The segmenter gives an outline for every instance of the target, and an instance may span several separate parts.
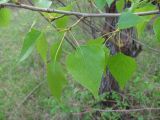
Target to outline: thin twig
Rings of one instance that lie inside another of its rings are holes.
[[[84,17],[82,17],[76,21],[71,27],[70,25],[70,29],[71,29],[77,25],[80,21],[84,19]]]
[[[160,108],[141,108],[137,109],[133,109],[125,110],[127,109],[117,110],[107,110],[95,109],[91,109],[81,112],[75,113],[71,113],[74,115],[80,115],[89,113],[94,112],[111,112],[124,113],[138,112],[143,111],[159,111],[160,109]]]
[[[160,54],[160,50],[153,48],[148,45],[147,45],[144,43],[131,37],[132,36],[128,36],[126,33],[122,32],[122,34],[129,37],[134,41],[137,43],[138,43],[143,46],[153,51],[158,54]],[[103,32],[99,29],[97,29],[99,28],[94,25],[96,24],[89,24],[86,22],[91,22],[85,19],[81,20],[83,21],[83,23],[92,28],[96,30],[96,31],[100,31]],[[108,25],[114,29],[117,29],[115,28],[110,24],[107,23]],[[102,38],[104,35],[108,35],[106,34],[102,35]],[[65,4],[62,5],[65,6]],[[78,15],[77,17],[79,17]]]
[[[10,7],[21,8],[30,10],[35,11],[42,12],[51,13],[55,13],[67,15],[79,16],[86,17],[100,17],[98,18],[103,17],[118,17],[122,14],[120,13],[84,13],[80,12],[68,11],[53,9],[49,8],[43,8],[27,5],[23,4],[19,4],[18,6],[18,4],[8,3],[2,3],[1,5],[0,3],[0,8],[6,7]],[[140,16],[152,15],[155,14],[160,14],[160,11],[159,10],[155,10],[153,11],[139,12],[133,13]]]
[[[82,17],[79,19],[73,24],[67,28],[65,29],[60,30],[62,29],[58,30],[61,32],[67,31],[71,31],[71,29],[77,25],[83,18],[84,20],[84,17]]]
[[[128,37],[137,43],[153,51],[155,52],[153,53],[160,54],[160,50],[153,48],[146,44],[136,39],[135,39],[124,32],[123,31],[121,32],[124,36]],[[112,25],[106,22],[108,26],[109,25],[112,29],[116,29],[115,30],[117,29]]]
[[[45,16],[44,15],[40,10],[39,13],[51,26],[56,29],[56,25],[55,27],[51,22],[53,21],[51,21]],[[68,44],[71,45],[73,49],[76,49],[76,47],[65,35],[65,38]],[[34,5],[31,0],[28,0],[29,4],[30,3],[33,7]],[[63,14],[62,16],[64,16]]]
[[[52,22],[58,19],[65,17],[65,15],[61,15],[61,16],[53,18],[50,19],[50,22]]]

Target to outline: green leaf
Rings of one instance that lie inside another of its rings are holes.
[[[53,61],[59,61],[61,57],[62,53],[63,44],[61,44],[61,42],[63,38],[65,33],[63,32],[58,32],[56,35],[57,38],[55,39],[61,40],[57,42],[57,41],[52,44],[50,48],[50,53],[52,62]]]
[[[138,34],[138,38],[142,37],[144,35],[144,31],[146,27],[148,24],[147,22],[143,22],[145,23],[141,23],[136,26],[137,34]]]
[[[109,58],[110,52],[110,51],[104,44],[103,48],[105,53],[105,60],[104,73],[106,71]]]
[[[110,7],[114,0],[106,0],[109,7]]]
[[[110,71],[115,78],[118,82],[121,88],[123,89],[125,86],[128,80],[131,79],[132,76],[136,69],[137,65],[136,66],[136,61],[132,58],[121,53],[119,53],[115,55],[110,57],[109,59],[108,66]]]
[[[11,18],[11,11],[9,9],[5,8],[1,8],[0,11],[0,27],[4,27],[9,25]]]
[[[125,1],[123,0],[119,0],[117,1],[116,2],[116,8],[118,12],[122,12],[123,10],[125,5]]]
[[[155,15],[150,15],[146,16],[142,16],[142,17],[145,21],[142,22],[137,25],[136,27],[138,35],[139,38],[143,36],[145,32],[144,32],[146,28],[147,24],[148,26],[148,22],[150,22]],[[150,3],[146,4],[146,5],[135,10],[134,12],[140,12],[151,11],[156,10],[156,6],[151,4],[152,3]]]
[[[45,63],[47,62],[47,56],[48,48],[48,44],[45,36],[43,32],[37,41],[36,46],[38,52]]]
[[[57,28],[62,29],[67,27],[69,21],[69,17],[67,16],[64,17],[59,19],[55,21],[56,25]]]
[[[104,69],[105,63],[105,54],[104,50],[103,45],[88,45],[84,46],[81,46],[77,48],[76,52],[69,55],[67,59],[67,66],[68,70],[73,76],[73,78],[83,86],[87,88],[94,96],[96,98],[98,97],[98,93],[102,77]]]
[[[99,43],[99,45],[104,43],[105,39],[101,37],[98,38],[89,40],[87,43],[87,45],[98,45]]]
[[[10,0],[0,0],[0,4],[2,3],[6,3]]]
[[[66,78],[65,77],[64,72],[61,66],[58,62],[52,62],[48,64],[47,67],[47,78],[49,87],[52,94],[55,98],[56,100],[60,101],[61,96],[63,88],[64,88],[67,82]]]
[[[104,71],[106,71],[106,67],[108,62],[109,54],[110,53],[108,48],[104,45],[105,39],[101,37],[94,39],[88,41],[87,44],[88,45],[102,45],[105,53],[105,60],[106,58],[105,62]]]
[[[32,30],[28,33],[27,34],[25,37],[23,45],[20,56],[19,61],[20,62],[26,59],[32,52],[35,46],[36,41],[40,39],[41,36],[41,32],[37,30],[34,29],[30,29]]]
[[[134,14],[130,12],[126,12],[122,13],[122,14],[119,19],[118,24],[119,29],[124,29],[129,28],[135,26],[140,23],[144,21],[143,20],[141,17]]]
[[[110,6],[113,2],[115,0],[96,0],[95,3],[98,8],[102,10],[102,8],[103,10],[106,4],[107,3],[109,7],[110,7]]]
[[[105,4],[106,6],[107,1],[105,0],[96,0],[95,3],[98,8],[102,10],[103,9],[104,9]]]
[[[69,16],[65,16],[61,18],[60,18],[55,21],[56,27],[60,29],[64,29],[65,28],[69,26],[67,26],[69,22]],[[71,11],[73,7],[72,5],[69,5],[65,7],[58,8],[58,10]],[[56,17],[62,16],[62,14],[56,14],[55,18]]]
[[[49,8],[51,6],[52,2],[53,1],[47,0],[35,0],[35,6],[45,8]]]
[[[154,32],[158,41],[160,42],[160,17],[156,19],[153,25]]]
[[[54,60],[55,60],[56,53],[60,44],[60,42],[55,42],[57,43],[52,44],[50,54],[51,52],[51,59]],[[58,52],[56,60],[59,60],[61,56],[62,52],[62,47],[60,47],[59,52]]]

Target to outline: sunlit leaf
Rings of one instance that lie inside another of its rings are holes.
[[[90,90],[92,94],[96,97],[98,97],[98,93],[102,76],[103,74],[105,63],[105,53],[104,49],[102,45],[89,45],[85,46],[81,46],[77,48],[76,52],[69,55],[67,59],[67,65],[68,71],[72,74],[73,78],[83,86]]]
[[[4,27],[9,25],[11,18],[11,11],[9,9],[5,8],[1,8],[0,11],[0,27]]]
[[[136,69],[136,61],[132,58],[121,53],[119,53],[115,55],[110,57],[109,60],[108,65],[109,69],[114,77],[118,82],[121,88],[123,89],[125,86],[128,80],[130,80],[132,76]]]
[[[32,28],[30,32],[26,34],[23,45],[20,56],[19,61],[20,62],[26,59],[32,52],[35,46],[36,41],[41,37],[41,32],[37,30],[33,29]]]
[[[124,8],[125,4],[125,1],[123,0],[117,0],[116,3],[116,8],[118,12],[122,12]]]
[[[64,72],[61,66],[58,62],[52,62],[48,64],[47,67],[47,77],[48,83],[51,93],[55,98],[56,100],[60,101],[61,95],[62,95],[62,91],[65,86],[67,82],[66,78],[65,77]]]

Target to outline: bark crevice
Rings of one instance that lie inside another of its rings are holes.
[[[129,29],[123,30],[121,31],[113,37],[112,38],[108,40],[108,39],[110,35],[106,35],[104,38],[107,40],[106,45],[106,47],[108,47],[110,51],[110,55],[114,55],[119,52],[121,52],[126,55],[133,57],[137,57],[137,56],[142,50],[142,46],[138,43],[137,43],[133,40],[138,38],[137,37],[135,29],[131,28]],[[99,93],[102,94],[106,92],[112,93],[112,91],[120,92],[120,89],[118,83],[112,75],[108,68],[107,69],[106,74],[102,79],[100,88]],[[105,18],[105,24],[103,30],[105,32],[101,34],[103,34],[110,33],[114,31],[115,31],[117,23],[118,23],[118,17],[112,18],[107,18],[109,17]],[[106,12],[107,13],[117,13],[116,8],[116,1],[114,1],[110,7],[107,6],[107,4],[105,8]],[[119,41],[120,39],[123,44],[123,46],[117,46],[118,39]],[[130,7],[130,3],[126,3],[125,6],[125,8]]]

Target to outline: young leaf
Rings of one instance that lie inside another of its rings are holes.
[[[160,18],[157,18],[154,23],[153,26],[154,32],[158,41],[160,41]]]
[[[60,29],[66,28],[69,21],[69,17],[67,16],[65,16],[55,21],[56,25],[56,27],[58,27]]]
[[[144,21],[143,20],[141,17],[134,14],[130,12],[126,12],[122,13],[122,14],[119,19],[118,24],[119,29],[124,29],[129,28],[135,26],[140,23]]]
[[[132,76],[136,69],[136,65],[137,67],[135,60],[132,58],[121,53],[119,53],[115,55],[110,57],[108,63],[109,70],[110,70],[112,74],[118,82],[121,88],[123,89],[125,86],[127,82]]]
[[[37,30],[33,29],[30,29],[32,30],[28,33],[27,34],[25,37],[23,45],[20,56],[19,62],[20,62],[24,60],[31,54],[33,49],[34,49],[36,41],[40,38],[41,34],[41,32]]]
[[[122,12],[124,8],[125,2],[124,0],[120,0],[116,1],[116,8],[118,12]]]
[[[64,72],[61,66],[58,62],[52,62],[48,64],[47,67],[47,78],[49,87],[52,94],[55,98],[56,100],[60,101],[60,96],[61,98],[62,91],[65,86],[67,82],[65,77]]]
[[[85,46],[81,46],[77,48],[76,52],[69,55],[67,59],[67,65],[68,71],[72,74],[74,79],[89,90],[90,90],[92,94],[96,97],[98,97],[98,93],[102,76],[103,74],[105,63],[105,53],[102,45],[87,45]]]
[[[101,37],[94,39],[88,41],[87,44],[88,45],[99,45],[97,44],[102,45],[104,43],[105,39]]]
[[[47,58],[48,44],[46,38],[43,32],[37,41],[36,46],[38,52],[45,63],[47,62]]]
[[[56,26],[60,29],[62,29],[66,28],[69,22],[69,16],[65,16],[61,18],[60,18],[55,21]],[[58,10],[63,10],[68,11],[72,10],[73,6],[71,5],[69,5],[65,7],[58,8]],[[55,18],[56,17],[62,16],[60,14],[56,14]]]
[[[5,8],[1,8],[0,11],[0,27],[4,27],[9,25],[11,17],[11,11],[9,9]]]

